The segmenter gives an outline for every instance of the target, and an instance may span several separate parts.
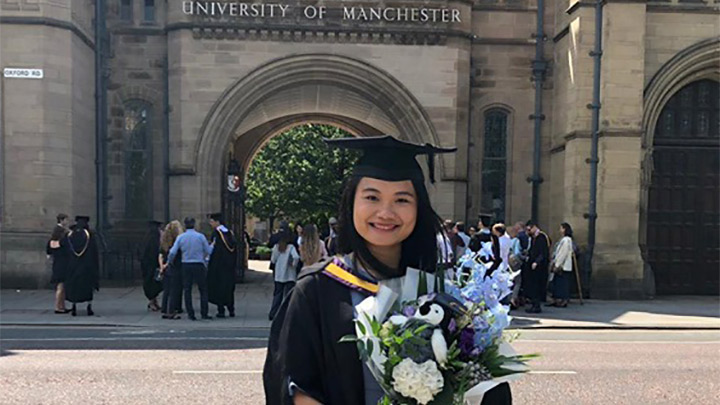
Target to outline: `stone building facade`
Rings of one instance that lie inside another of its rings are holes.
[[[590,179],[591,115],[595,13],[593,1],[524,0],[324,1],[289,0],[285,2],[107,0],[108,53],[107,94],[106,164],[96,172],[93,2],[77,0],[1,0],[0,59],[3,68],[42,67],[46,76],[40,80],[2,79],[2,281],[5,286],[44,286],[48,281],[42,248],[57,212],[96,216],[96,174],[105,171],[109,249],[141,231],[144,220],[197,216],[226,207],[223,190],[230,155],[246,170],[265,141],[283,130],[308,121],[339,126],[358,136],[392,132],[412,141],[458,146],[458,154],[437,157],[437,183],[429,189],[440,216],[473,221],[479,212],[491,212],[506,223],[529,219],[531,212],[535,117],[540,117],[538,220],[554,239],[559,222],[572,223],[581,250],[587,242]],[[718,293],[718,239],[718,170],[718,84],[720,80],[720,4],[715,0],[606,0],[603,19],[596,243],[591,276],[586,280],[593,296],[633,298],[663,293]],[[678,281],[681,273],[694,270],[704,281]],[[693,195],[679,202],[666,204],[665,194]],[[544,38],[542,58],[536,59],[536,38]],[[702,167],[683,166],[679,161],[703,161]],[[538,36],[538,9],[543,15],[542,36]],[[682,236],[689,226],[697,232],[695,239]],[[543,109],[536,115],[536,86]]]

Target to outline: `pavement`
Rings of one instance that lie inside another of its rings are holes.
[[[94,316],[86,316],[84,303],[79,305],[77,317],[55,314],[53,310],[54,290],[0,290],[0,326],[113,326],[154,328],[166,326],[197,329],[218,328],[266,329],[271,325],[267,318],[273,291],[272,277],[265,261],[251,261],[245,284],[237,284],[235,294],[236,318],[191,321],[186,318],[178,320],[165,320],[160,318],[160,314],[146,310],[147,302],[140,286],[120,288],[102,288],[93,301]],[[541,314],[528,314],[521,310],[510,312],[514,319],[510,328],[525,329],[703,329],[720,330],[720,297],[702,296],[668,296],[650,300],[628,301],[585,300],[582,306],[576,299],[566,308],[544,308]],[[200,313],[196,288],[193,295],[195,300],[195,311]],[[210,305],[210,314],[215,315],[215,307]]]

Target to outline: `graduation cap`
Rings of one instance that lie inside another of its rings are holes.
[[[85,216],[79,215],[75,217],[75,221],[78,222],[82,221],[87,222],[91,221],[89,216]]]
[[[218,222],[222,222],[222,213],[216,212],[218,213],[214,213],[208,214],[208,218]]]
[[[387,181],[394,181],[413,180],[424,181],[424,176],[421,168],[415,159],[416,155],[426,155],[428,160],[429,176],[431,183],[435,183],[434,174],[434,155],[440,153],[448,153],[455,152],[458,148],[441,148],[428,144],[422,145],[399,140],[389,134],[384,136],[329,139],[323,139],[328,145],[340,148],[363,150],[363,155],[355,166],[353,172],[354,176],[369,177]]]
[[[478,216],[479,220],[483,225],[488,226],[492,225],[492,220],[493,216],[492,214],[480,213]]]

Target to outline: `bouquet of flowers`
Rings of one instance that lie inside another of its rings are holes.
[[[356,335],[344,337],[341,342],[356,342],[361,357],[385,393],[379,404],[431,404],[476,405],[480,403],[485,392],[500,383],[512,380],[528,370],[525,363],[536,355],[517,355],[509,345],[510,339],[502,333],[510,324],[509,308],[499,302],[511,292],[513,274],[505,271],[496,271],[489,276],[480,254],[469,253],[461,258],[456,269],[457,278],[447,279],[440,273],[433,277],[415,269],[409,269],[405,277],[390,281],[393,285],[380,283],[379,294],[367,298],[355,307],[357,313]]]

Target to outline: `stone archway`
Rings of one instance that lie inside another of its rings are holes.
[[[195,156],[197,184],[201,190],[198,207],[201,212],[208,212],[220,206],[220,179],[223,175],[225,158],[230,144],[254,129],[266,125],[279,125],[288,118],[286,125],[300,122],[297,117],[325,118],[335,125],[346,125],[349,130],[354,126],[359,135],[368,135],[363,131],[372,129],[378,132],[391,133],[415,142],[439,144],[437,134],[428,116],[418,101],[402,84],[385,72],[364,62],[342,56],[323,54],[309,54],[280,58],[257,69],[226,90],[210,111],[201,128]],[[265,135],[253,138],[247,145],[251,155],[267,139],[269,131],[265,131]],[[438,165],[441,176],[446,172],[441,158]]]
[[[713,38],[700,42],[680,52],[667,62],[653,77],[646,87],[644,94],[644,107],[641,172],[639,242],[648,273],[645,277],[652,276],[648,284],[654,284],[655,277],[648,263],[648,214],[650,202],[649,193],[652,183],[653,173],[655,164],[653,160],[656,128],[661,113],[672,97],[691,83],[707,79],[720,81],[720,38]]]

